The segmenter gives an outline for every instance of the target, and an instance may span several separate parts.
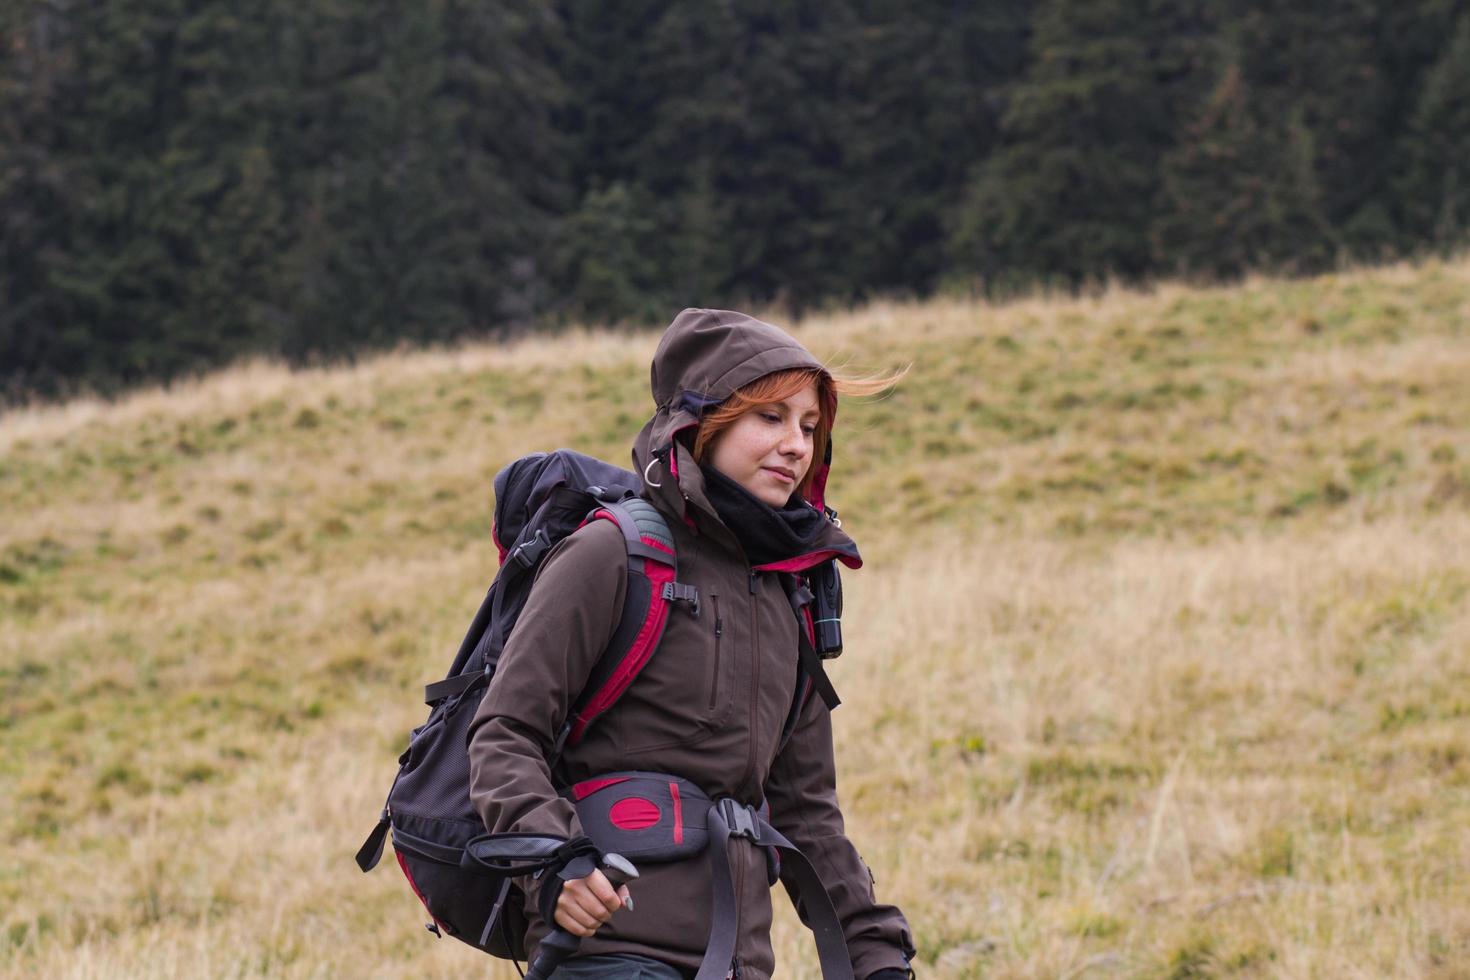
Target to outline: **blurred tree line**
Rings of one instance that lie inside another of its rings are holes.
[[[995,293],[1170,275],[1225,279],[1253,269],[1308,273],[1342,259],[1375,260],[1470,240],[1470,0],[1227,3],[1222,0],[834,0],[827,2],[457,0],[4,0],[0,35],[0,395],[167,378],[260,351],[305,361],[398,343],[501,333],[564,318],[662,321],[680,306],[782,302],[794,308],[953,287]]]

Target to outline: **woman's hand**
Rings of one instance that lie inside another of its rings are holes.
[[[573,935],[584,938],[592,936],[600,926],[609,920],[614,911],[621,907],[632,908],[632,901],[626,884],[615,890],[600,870],[594,870],[586,877],[565,882],[557,901],[554,918],[556,924]]]

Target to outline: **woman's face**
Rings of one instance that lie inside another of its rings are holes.
[[[813,436],[820,417],[816,384],[810,384],[782,402],[754,406],[716,437],[710,455],[710,464],[772,508],[783,508],[811,465],[813,452]]]

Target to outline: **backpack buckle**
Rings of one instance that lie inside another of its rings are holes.
[[[758,843],[757,826],[753,808],[741,804],[732,797],[725,797],[717,802],[721,815],[730,829],[729,837],[747,839]]]
[[[665,582],[660,597],[666,602],[684,602],[690,605],[692,615],[698,619],[700,606],[699,601],[699,595],[697,587],[675,582]]]
[[[529,569],[538,563],[550,547],[550,541],[544,528],[537,530],[531,539],[520,544],[507,557],[514,560],[525,569]]]

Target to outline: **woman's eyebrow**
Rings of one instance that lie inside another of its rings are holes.
[[[795,413],[797,406],[788,401],[779,401],[757,406],[757,410],[776,410],[789,413]],[[814,407],[800,412],[802,419],[815,418],[820,418],[820,407]]]

